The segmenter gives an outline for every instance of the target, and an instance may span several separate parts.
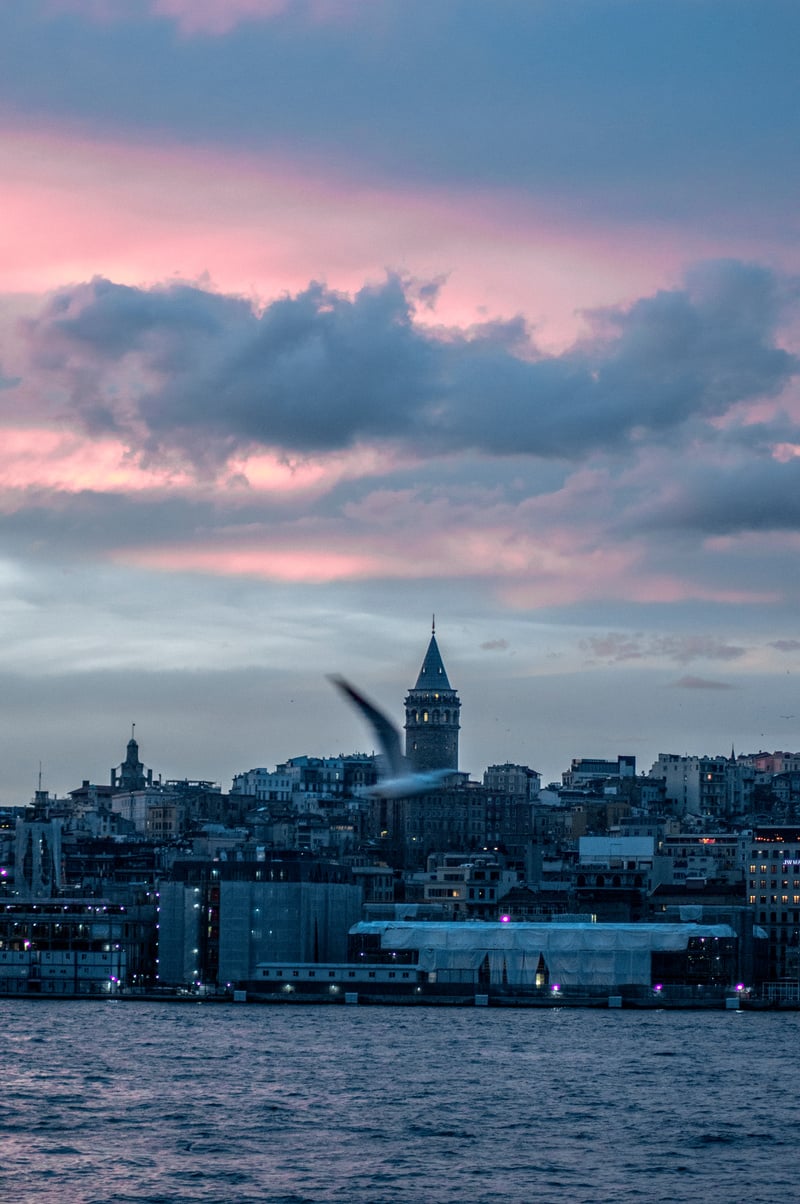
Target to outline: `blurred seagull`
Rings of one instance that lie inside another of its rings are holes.
[[[388,776],[381,777],[370,791],[380,797],[397,798],[427,793],[438,789],[454,771],[450,769],[436,769],[428,771],[413,771],[407,759],[402,755],[399,729],[383,712],[370,702],[342,677],[333,675],[328,678],[364,715],[372,727],[386,765]]]

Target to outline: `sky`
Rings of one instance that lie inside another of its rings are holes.
[[[515,760],[556,780],[573,757],[633,754],[643,771],[663,752],[711,754],[800,747],[800,73],[800,7],[795,0],[19,0],[0,0],[0,702],[0,806],[26,803],[38,783],[60,795],[86,780],[106,782],[135,725],[142,759],[158,776],[230,782],[235,773],[298,756],[372,750],[373,738],[325,679],[342,673],[402,723],[404,696],[421,667],[433,620],[450,681],[462,699],[461,768],[479,778],[488,764]]]

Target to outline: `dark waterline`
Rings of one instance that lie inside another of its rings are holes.
[[[549,1010],[518,1011],[363,1008],[127,1005],[112,1001],[86,1004],[0,1000],[5,1059],[0,1182],[4,1199],[75,1204],[262,1201],[266,1204],[425,1202],[431,1204],[546,1204],[654,1201],[771,1204],[795,1197],[794,1163],[800,1108],[789,1083],[800,1015]]]

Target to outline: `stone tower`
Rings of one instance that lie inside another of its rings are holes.
[[[434,620],[431,637],[424,660],[415,685],[409,692],[405,700],[406,755],[416,772],[434,769],[458,769],[458,743],[460,702],[457,692],[451,688],[436,641]]]
[[[139,760],[139,745],[134,737],[135,723],[132,727],[132,733],[126,749],[126,758],[119,767],[111,768],[111,785],[114,790],[129,792],[143,790],[152,785],[153,771],[145,767]]]

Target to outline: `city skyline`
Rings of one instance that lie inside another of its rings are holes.
[[[359,720],[340,705],[324,675],[343,673],[398,720],[424,651],[432,611],[450,680],[463,701],[460,766],[473,774],[510,759],[556,778],[574,756],[634,755],[644,770],[662,753],[798,748],[800,469],[798,370],[798,79],[793,57],[800,12],[789,0],[592,0],[493,3],[319,0],[36,0],[0,9],[0,199],[0,418],[5,452],[0,490],[0,567],[3,806],[30,798],[42,762],[44,786],[59,791],[108,776],[96,757],[121,746],[133,720],[146,762],[168,777],[229,778],[255,765],[366,748]]]

